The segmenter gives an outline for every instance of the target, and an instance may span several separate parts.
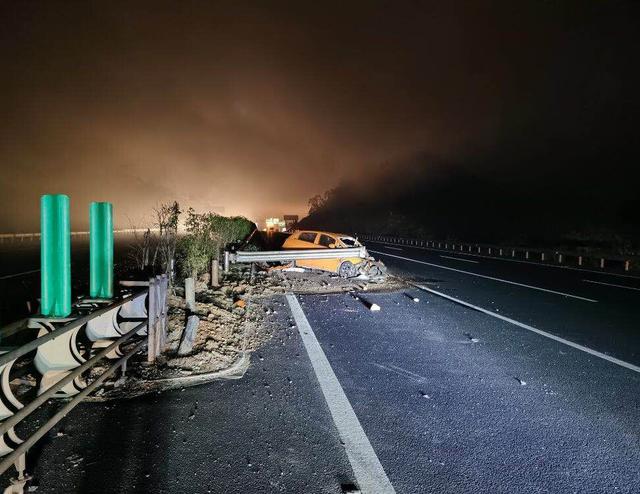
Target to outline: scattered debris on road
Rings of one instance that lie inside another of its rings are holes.
[[[174,380],[177,386],[184,386],[185,379],[198,383],[218,378],[227,370],[236,366],[242,374],[247,367],[240,362],[266,342],[279,327],[277,316],[279,311],[284,311],[283,302],[277,296],[288,292],[303,293],[350,293],[357,299],[361,298],[359,292],[387,291],[404,287],[402,280],[390,276],[343,278],[333,273],[299,268],[292,270],[282,269],[257,272],[251,282],[251,272],[249,266],[234,266],[223,278],[219,287],[208,288],[206,275],[200,278],[195,285],[195,300],[191,311],[187,306],[184,288],[176,287],[173,294],[169,296],[169,310],[167,348],[155,365],[150,365],[141,358],[131,360],[127,372],[127,380],[117,387],[114,382],[105,385],[104,391],[90,399],[99,400],[129,397],[170,388]],[[361,299],[370,311],[380,311],[380,306]],[[99,374],[104,369],[96,368],[94,372]],[[233,373],[225,377],[239,377]]]
[[[413,302],[417,303],[421,300],[417,297],[416,297],[409,293],[405,292],[404,295],[408,298],[412,300]]]
[[[473,343],[478,343],[479,341],[479,339],[475,337],[474,337],[469,333],[467,332],[463,334],[468,338],[469,342],[470,341]]]
[[[351,483],[341,484],[341,490],[343,494],[360,494],[361,490],[354,484]]]

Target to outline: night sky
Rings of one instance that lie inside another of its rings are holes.
[[[585,196],[596,194],[601,201],[633,197],[637,188],[639,100],[638,55],[640,51],[637,2],[585,1],[575,2],[549,1],[399,2],[1,2],[0,99],[2,118],[0,137],[0,231],[38,231],[38,197],[44,193],[67,193],[72,197],[73,229],[85,229],[90,200],[114,201],[117,227],[146,226],[151,209],[160,202],[177,199],[183,206],[247,216],[259,222],[267,215],[305,214],[309,197],[346,181],[364,188],[388,176],[411,177],[417,168],[422,176],[467,170],[482,180],[500,179],[505,188],[525,180],[542,191],[582,188]]]

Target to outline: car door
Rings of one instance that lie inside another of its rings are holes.
[[[318,235],[316,232],[303,231],[296,234],[296,237],[285,243],[285,248],[292,249],[308,249],[321,248],[316,242]],[[295,262],[297,266],[316,269],[315,260],[299,260]]]
[[[301,261],[296,264],[313,269],[317,269],[326,271],[337,272],[340,261],[339,259],[312,259],[308,260],[305,260],[303,265]],[[316,248],[321,249],[337,248],[337,240],[331,236],[320,232],[315,239]]]

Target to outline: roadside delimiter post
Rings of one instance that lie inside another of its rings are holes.
[[[94,298],[101,298],[108,299],[113,297],[113,250],[114,246],[112,208],[112,204],[107,202],[92,202],[90,205],[90,296]]]
[[[41,314],[50,317],[67,317],[71,312],[71,286],[69,197],[61,194],[48,194],[41,197]]]

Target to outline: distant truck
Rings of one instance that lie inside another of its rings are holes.
[[[298,223],[299,219],[298,215],[284,215],[284,217],[285,227],[286,231],[293,231]]]
[[[286,227],[285,221],[279,219],[279,218],[274,217],[272,218],[267,218],[265,222],[266,227],[265,229],[266,233],[281,232],[285,231]]]

